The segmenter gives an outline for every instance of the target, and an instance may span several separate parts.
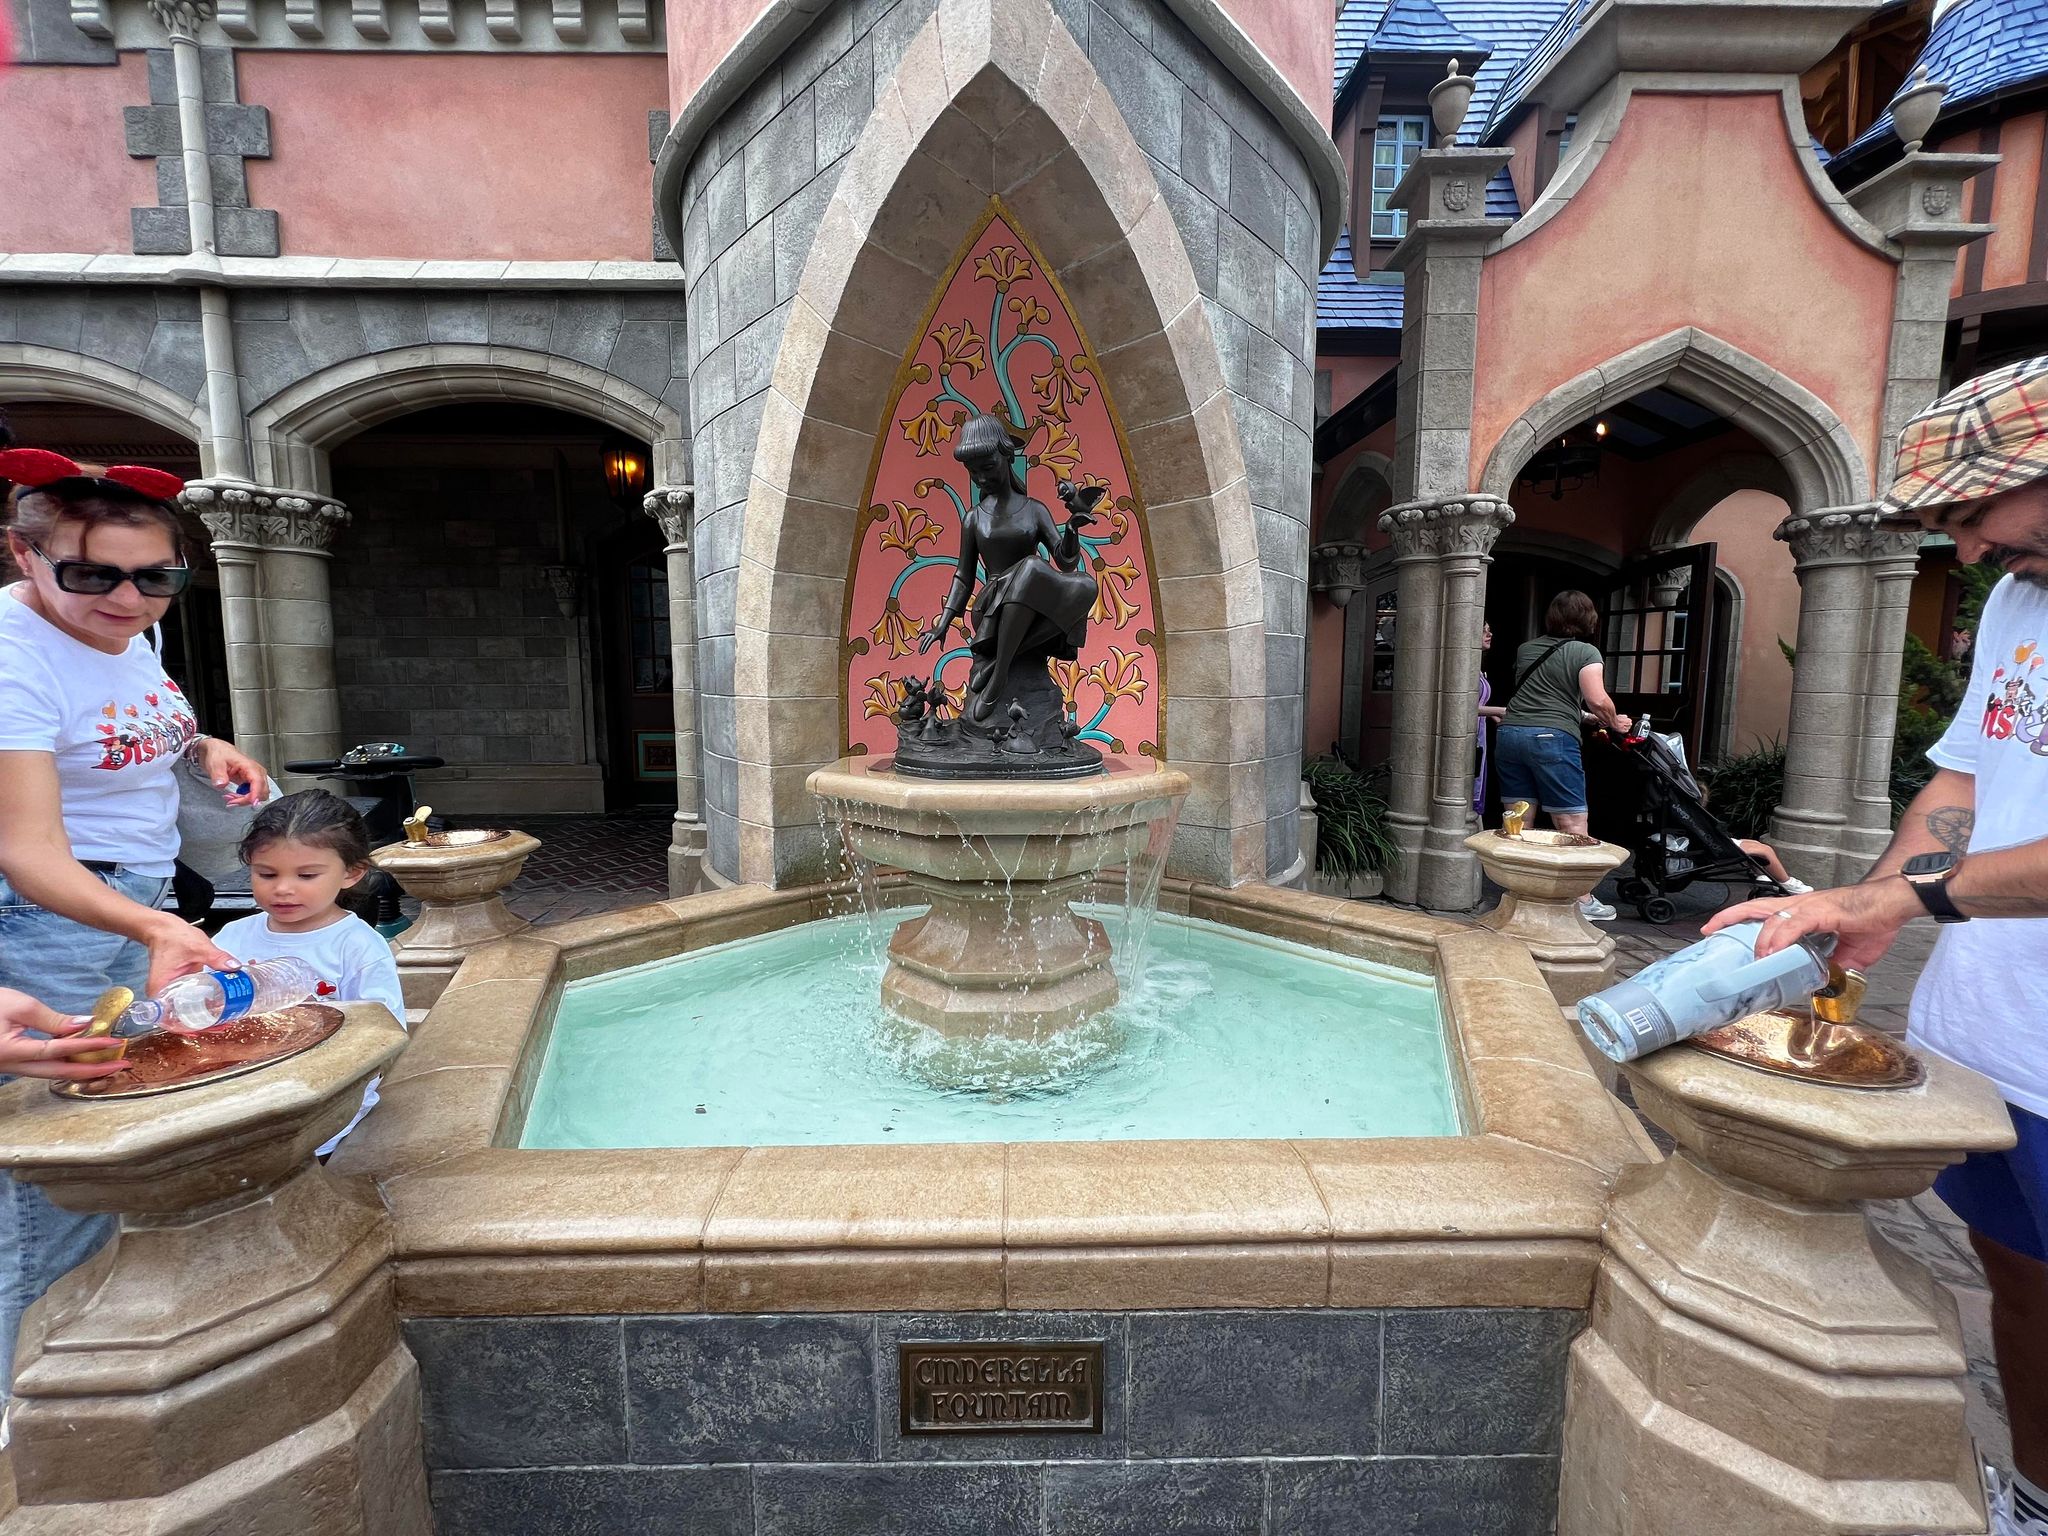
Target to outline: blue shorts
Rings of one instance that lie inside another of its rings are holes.
[[[1973,1154],[1942,1172],[1933,1191],[1974,1231],[2026,1257],[2048,1263],[2048,1120],[2017,1106],[2007,1105],[2019,1140],[2007,1151]]]
[[[1527,799],[1549,814],[1583,814],[1589,809],[1579,736],[1552,727],[1501,725],[1495,743],[1496,778],[1503,803]]]

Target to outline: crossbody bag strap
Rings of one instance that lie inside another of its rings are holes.
[[[1504,704],[1511,704],[1529,678],[1554,654],[1566,643],[1569,637],[1554,639],[1549,647],[1529,664],[1516,678]]]

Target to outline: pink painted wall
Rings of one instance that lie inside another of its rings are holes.
[[[1475,486],[1505,428],[1549,390],[1631,347],[1685,326],[1699,325],[1792,378],[1833,407],[1870,462],[1877,433],[1895,272],[1890,260],[1857,244],[1836,224],[1809,186],[1787,138],[1777,96],[1637,96],[1614,143],[1572,203],[1540,229],[1484,263],[1471,466]]]
[[[1218,0],[1220,6],[1302,97],[1318,121],[1328,126],[1333,91],[1334,33],[1329,0]],[[770,0],[667,0],[668,86],[670,109],[677,114],[767,6]]]
[[[2030,280],[2030,257],[2038,264],[2039,254],[2032,251],[2035,203],[2048,192],[2043,185],[2044,126],[2048,126],[2048,113],[2036,113],[2003,122],[1997,150],[2003,158],[1995,173],[1991,218],[1997,227],[1987,239],[1982,286],[1987,289],[2019,285]]]
[[[1330,411],[1340,410],[1371,384],[1398,366],[1398,358],[1391,356],[1361,356],[1345,354],[1319,354],[1315,363],[1316,372],[1328,371],[1332,375]],[[1326,468],[1326,476],[1336,468],[1334,463]]]
[[[11,252],[126,253],[132,250],[129,208],[156,205],[153,159],[129,159],[124,148],[123,106],[149,102],[145,56],[133,52],[111,67],[22,66],[0,72],[0,145],[7,146],[4,191],[0,191],[0,246]]]
[[[247,161],[251,203],[279,210],[283,253],[403,258],[562,260],[651,260],[651,167],[648,163],[646,113],[662,106],[664,63],[657,55],[444,55],[250,52],[237,55],[242,100],[271,108],[273,157]]]
[[[1777,642],[1797,643],[1799,589],[1789,548],[1770,535],[1789,510],[1782,499],[1761,491],[1735,492],[1710,510],[1694,529],[1690,541],[1717,543],[1717,563],[1735,577],[1745,601],[1739,642],[1734,717],[1729,743],[1730,753],[1740,753],[1774,738],[1786,739],[1793,673]]]

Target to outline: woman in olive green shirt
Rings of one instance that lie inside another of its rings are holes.
[[[1589,814],[1579,732],[1585,714],[1612,731],[1627,733],[1632,719],[1618,712],[1604,684],[1604,661],[1590,638],[1598,632],[1599,612],[1586,594],[1572,589],[1556,595],[1545,614],[1545,638],[1529,641],[1517,650],[1514,676],[1521,680],[1508,697],[1494,750],[1502,802],[1526,801],[1546,812],[1559,832],[1587,834]],[[1615,916],[1614,908],[1590,896],[1581,903],[1584,915],[1603,922]]]

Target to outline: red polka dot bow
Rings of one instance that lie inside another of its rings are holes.
[[[69,481],[83,482],[79,489],[94,488],[105,494],[136,495],[164,503],[172,503],[185,486],[181,478],[166,471],[142,466],[118,465],[101,470],[89,470],[61,454],[46,449],[18,448],[0,450],[0,479],[38,490]]]

